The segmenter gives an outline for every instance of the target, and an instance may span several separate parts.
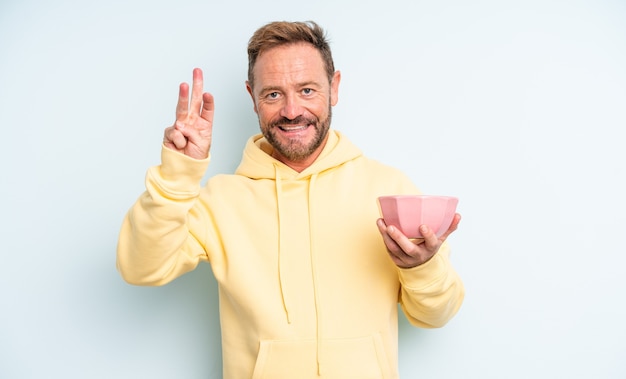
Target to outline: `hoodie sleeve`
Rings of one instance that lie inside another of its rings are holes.
[[[431,328],[443,327],[459,310],[463,301],[465,292],[463,283],[458,275],[451,265],[449,259],[449,244],[444,243],[437,254],[423,265],[408,269],[399,269],[399,274],[401,286],[400,303],[405,314],[410,323],[418,327]]]
[[[201,260],[207,260],[207,255],[201,242],[203,236],[198,235],[201,228],[194,228],[193,225],[199,225],[207,217],[196,209],[192,209],[196,203],[200,192],[200,182],[208,166],[209,158],[202,160],[196,160],[162,146],[161,154],[162,164],[149,169],[146,176],[146,190],[131,208],[124,219],[119,237],[117,251],[117,267],[124,280],[131,284],[140,285],[162,285],[195,268]]]

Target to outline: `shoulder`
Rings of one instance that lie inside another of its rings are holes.
[[[376,190],[377,192],[389,194],[407,194],[420,193],[412,179],[401,170],[395,167],[370,158],[366,156],[361,156],[344,164],[344,170],[352,172],[352,178],[356,181],[360,182],[360,185]]]

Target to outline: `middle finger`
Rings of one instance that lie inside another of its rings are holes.
[[[191,96],[190,111],[194,114],[199,115],[201,111],[203,95],[203,74],[202,69],[196,68],[193,70],[193,74],[192,91]]]

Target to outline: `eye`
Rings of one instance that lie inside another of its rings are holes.
[[[268,93],[266,97],[269,99],[277,99],[279,97],[279,93],[277,92],[272,92]]]
[[[309,96],[309,95],[313,94],[314,90],[310,88],[304,88],[302,91],[303,95]]]

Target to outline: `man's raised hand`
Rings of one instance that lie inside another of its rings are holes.
[[[204,159],[208,157],[211,144],[214,109],[214,100],[212,94],[203,91],[203,74],[201,69],[195,68],[193,71],[193,80],[191,90],[191,100],[189,97],[189,85],[186,83],[181,83],[179,87],[179,92],[178,101],[176,109],[176,120],[174,125],[165,129],[163,142],[166,147],[184,154],[195,159]]]

